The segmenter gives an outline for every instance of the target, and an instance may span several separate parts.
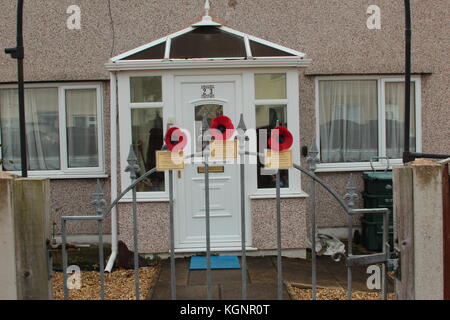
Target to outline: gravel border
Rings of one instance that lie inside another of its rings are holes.
[[[347,300],[347,290],[340,287],[317,287],[317,300]],[[312,290],[310,285],[299,284],[293,283],[285,283],[288,292],[292,300],[312,300]],[[381,295],[379,292],[371,291],[352,291],[352,300],[381,300]],[[388,296],[388,300],[395,300],[395,295],[391,292]]]
[[[105,300],[136,300],[135,293],[134,270],[117,269],[110,273],[105,273]],[[70,290],[70,300],[99,300],[100,280],[98,271],[81,271],[81,290]],[[160,264],[149,267],[144,267],[139,269],[141,300],[147,300],[151,294],[152,289],[157,281],[160,269]],[[54,272],[52,281],[53,289],[53,300],[63,300],[63,272]]]

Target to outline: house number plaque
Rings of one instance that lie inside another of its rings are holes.
[[[202,85],[201,88],[202,93],[201,96],[202,99],[211,99],[215,98],[215,92],[214,94],[215,86],[213,85]]]

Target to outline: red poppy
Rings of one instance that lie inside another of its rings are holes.
[[[167,132],[165,138],[165,143],[167,147],[170,151],[179,151],[183,150],[186,146],[188,141],[187,142],[187,137],[185,133],[182,130],[177,127],[171,127]]]
[[[268,145],[270,149],[277,151],[282,151],[290,149],[293,143],[293,137],[289,130],[283,126],[279,126],[274,129],[271,130],[271,136],[268,141]]]
[[[228,140],[233,134],[234,130],[234,126],[231,120],[231,119],[226,116],[218,116],[212,120],[211,127],[212,135],[215,139],[220,140]]]

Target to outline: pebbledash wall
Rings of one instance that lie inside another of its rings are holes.
[[[332,75],[400,75],[404,69],[404,20],[403,1],[381,0],[282,0],[214,0],[211,15],[226,26],[305,53],[314,62],[308,67],[300,70],[300,138],[295,142],[309,145],[316,133],[315,121],[316,113],[315,82],[317,76]],[[110,166],[109,94],[109,74],[104,65],[111,57],[182,29],[199,20],[203,13],[204,0],[173,0],[159,1],[137,0],[127,1],[111,0],[109,9],[107,0],[34,0],[25,2],[25,43],[26,47],[25,78],[27,82],[99,81],[103,83],[103,104],[106,174],[111,177]],[[450,46],[448,39],[450,7],[448,0],[413,0],[413,71],[421,80],[422,130],[423,152],[447,153],[450,148],[450,105],[449,76]],[[96,180],[92,179],[51,179],[53,219],[59,224],[59,215],[94,214],[91,202]],[[168,252],[168,226],[167,203],[143,203],[138,205],[141,252],[155,253]],[[303,248],[307,247],[308,199],[282,199],[284,248]],[[253,246],[259,249],[273,249],[275,245],[275,232],[274,199],[252,200],[252,222]],[[323,191],[318,190],[318,223],[320,227],[334,228],[346,226],[346,217],[335,201]],[[15,0],[2,0],[0,14],[0,48],[15,46]],[[130,204],[121,204],[119,208],[119,238],[132,245]],[[0,85],[16,81],[16,62],[4,54],[0,54]],[[349,172],[324,172],[319,175],[343,195]],[[68,6],[76,4],[82,9],[81,30],[69,30],[66,26]],[[366,25],[367,17],[366,11],[369,5],[378,5],[381,10],[381,30],[369,30]],[[95,226],[85,222],[68,227],[71,234],[86,235],[95,233]],[[107,200],[110,200],[110,178],[102,179]],[[353,173],[358,177],[358,190],[363,191],[361,171]],[[303,178],[303,190],[308,191],[308,178]],[[104,231],[109,232],[111,226],[107,223]],[[302,157],[302,166],[308,165]],[[356,205],[362,206],[361,198]]]

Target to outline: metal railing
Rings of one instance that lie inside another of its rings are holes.
[[[347,298],[352,299],[352,267],[359,265],[382,264],[382,298],[387,299],[387,283],[386,278],[390,247],[388,243],[389,208],[367,209],[354,209],[355,201],[358,197],[354,180],[352,174],[349,180],[346,193],[343,198],[325,182],[316,175],[316,167],[319,162],[317,148],[314,141],[307,158],[309,169],[303,168],[296,163],[292,167],[310,178],[310,231],[312,255],[311,262],[312,266],[312,299],[317,299],[317,262],[315,253],[317,228],[316,223],[316,183],[324,188],[339,204],[347,214],[348,233],[347,254],[337,254],[333,257],[334,261],[343,261],[347,268]],[[100,299],[105,299],[105,284],[103,246],[103,223],[112,210],[127,193],[132,192],[132,204],[134,255],[134,272],[136,299],[140,299],[137,201],[136,186],[156,172],[156,167],[140,176],[138,162],[132,146],[127,160],[128,164],[126,171],[130,173],[132,184],[123,191],[109,206],[105,208],[106,202],[103,198],[104,194],[98,181],[93,202],[96,212],[95,216],[61,216],[62,232],[62,253],[64,280],[64,298],[69,299],[69,292],[67,284],[68,275],[67,238],[67,222],[72,221],[97,221],[98,227],[100,282]],[[383,252],[371,255],[353,255],[353,218],[355,214],[370,213],[383,214]],[[241,143],[239,149],[240,161],[241,207],[241,236],[242,250],[241,254],[242,272],[242,300],[248,299],[248,281],[246,273],[247,265],[246,261],[245,176],[245,156],[263,156],[259,153],[245,151],[245,143]],[[207,273],[207,299],[212,299],[211,249],[210,241],[209,171],[208,156],[203,158],[205,185],[205,224]],[[283,297],[283,287],[281,213],[280,170],[276,174],[277,266],[277,296],[280,301]],[[173,171],[169,170],[169,213],[170,237],[171,298],[176,300],[176,288],[174,222]],[[245,125],[241,117],[238,138],[241,142],[245,142]],[[186,159],[196,157],[204,153],[197,153],[185,157]]]

